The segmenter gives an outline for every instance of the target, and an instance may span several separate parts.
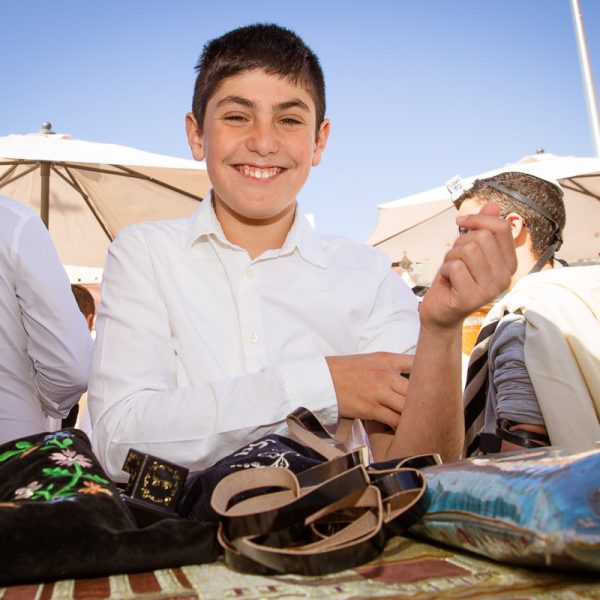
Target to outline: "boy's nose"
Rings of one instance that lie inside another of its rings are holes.
[[[277,152],[279,146],[277,134],[271,123],[255,123],[247,139],[247,145],[250,150],[257,153],[262,156]]]

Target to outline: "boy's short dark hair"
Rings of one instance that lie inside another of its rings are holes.
[[[456,202],[457,207],[466,200],[493,201],[499,205],[502,217],[514,212],[522,216],[530,232],[533,253],[536,258],[540,257],[554,240],[555,232],[555,227],[553,223],[539,212],[514,198],[500,191],[489,186],[486,182],[496,182],[514,190],[532,200],[551,215],[561,231],[565,228],[566,216],[562,190],[555,185],[548,181],[529,174],[518,172],[505,172],[488,178],[475,180],[472,187],[462,194]]]
[[[208,42],[205,46],[196,67],[197,75],[194,91],[192,110],[199,128],[202,128],[207,104],[223,80],[243,72],[259,69],[273,75],[277,75],[305,88],[311,96],[315,104],[317,121],[317,132],[325,117],[326,102],[324,76],[318,58],[296,33],[275,24],[254,24],[233,30]]]

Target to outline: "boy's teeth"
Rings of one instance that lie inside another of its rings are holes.
[[[262,169],[254,168],[245,165],[242,169],[244,175],[247,176],[259,179],[266,178],[274,176],[277,172],[277,168]]]

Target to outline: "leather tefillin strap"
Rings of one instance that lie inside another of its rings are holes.
[[[497,421],[496,436],[502,440],[505,440],[519,446],[526,448],[537,448],[541,446],[549,446],[551,443],[549,436],[543,434],[522,429],[515,429],[511,430],[510,428],[518,424],[503,418]]]
[[[300,408],[288,417],[288,427],[293,436],[320,453],[326,461],[297,474],[285,468],[275,467],[253,468],[235,472],[223,478],[213,490],[211,506],[221,518],[218,539],[224,550],[226,564],[239,571],[260,574],[293,573],[308,575],[320,575],[350,568],[373,559],[381,552],[388,536],[401,533],[420,519],[427,507],[425,478],[417,469],[441,463],[438,455],[426,455],[368,465],[364,447],[348,452],[320,423],[309,410]],[[262,495],[246,494],[264,489]],[[344,424],[341,429],[348,432],[349,424]]]

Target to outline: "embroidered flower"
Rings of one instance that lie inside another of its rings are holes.
[[[103,493],[108,495],[112,495],[112,492],[108,489],[90,481],[83,481],[85,487],[79,489],[78,492],[85,494],[94,494]]]
[[[15,491],[15,499],[21,500],[31,498],[36,491],[42,488],[42,485],[35,481],[33,481],[25,487],[19,488]]]
[[[233,456],[245,456],[249,454],[256,449],[263,449],[267,447],[271,444],[271,445],[276,444],[276,440],[268,438],[261,440],[257,441],[250,444],[244,448],[237,451]]]
[[[77,454],[74,450],[63,449],[62,452],[56,452],[50,455],[50,458],[58,464],[62,466],[72,466],[73,464],[77,464],[82,467],[89,467],[92,465],[91,460],[81,454]]]
[[[63,431],[58,431],[52,433],[45,436],[43,437],[44,441],[50,441],[56,439],[69,438],[73,438],[74,436],[72,433]]]
[[[283,452],[266,452],[257,454],[260,457],[265,457],[273,460],[270,466],[277,467],[286,468],[290,468],[290,463],[285,457],[286,454],[293,454],[289,451],[285,451]]]

